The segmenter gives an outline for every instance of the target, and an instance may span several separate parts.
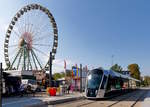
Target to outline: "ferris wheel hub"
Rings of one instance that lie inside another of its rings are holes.
[[[29,32],[24,32],[21,37],[19,41],[19,45],[20,49],[21,47],[25,47],[30,50],[32,49],[32,34]]]

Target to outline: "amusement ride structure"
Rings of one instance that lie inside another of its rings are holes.
[[[48,9],[38,4],[30,4],[26,6],[25,6],[18,11],[12,19],[7,30],[5,38],[4,47],[4,54],[6,65],[8,70],[24,70],[22,71],[29,70],[43,70],[49,66],[50,52],[52,53],[52,59],[55,59],[56,49],[57,51],[58,39],[58,33],[57,26],[55,20],[53,16]]]

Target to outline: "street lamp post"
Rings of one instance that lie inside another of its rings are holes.
[[[80,64],[80,92],[82,92],[82,64]]]
[[[112,55],[112,67],[114,63],[114,55]]]
[[[2,67],[2,63],[0,63],[0,107],[2,107],[2,71],[3,71]]]
[[[52,87],[52,52],[50,52],[49,65],[49,86]]]

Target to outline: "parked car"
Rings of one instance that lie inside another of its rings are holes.
[[[41,91],[41,90],[38,86],[36,80],[28,79],[22,79],[22,84],[24,85],[24,89],[35,91]]]

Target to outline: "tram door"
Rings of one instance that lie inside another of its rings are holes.
[[[108,78],[105,74],[102,82],[101,85],[99,92],[99,97],[102,98],[104,97],[106,87],[107,79]]]

